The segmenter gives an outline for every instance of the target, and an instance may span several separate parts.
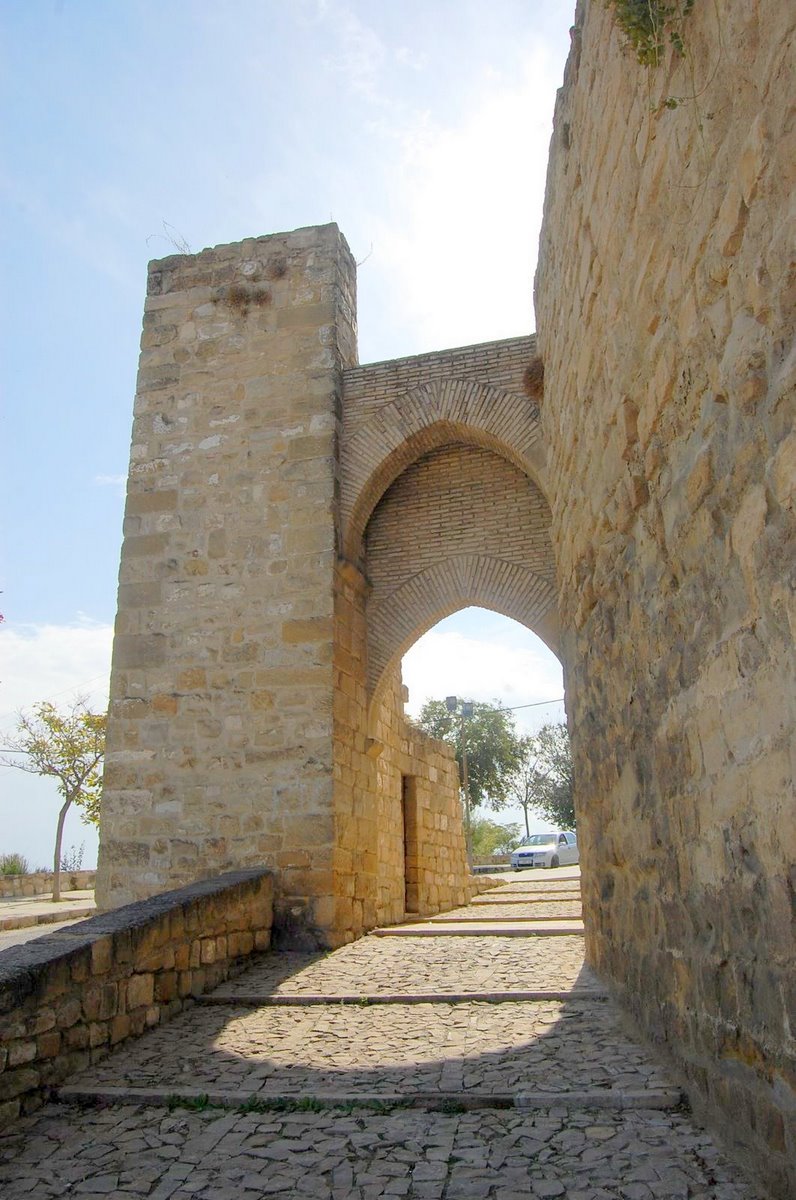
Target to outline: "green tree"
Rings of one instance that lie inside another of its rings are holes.
[[[502,854],[507,853],[517,845],[520,835],[520,826],[516,824],[503,825],[487,817],[474,817],[471,823],[472,844],[474,854],[480,857],[488,857],[495,854]]]
[[[537,732],[522,739],[522,755],[520,765],[511,778],[510,789],[511,797],[523,808],[526,830],[526,834],[530,834],[529,813],[532,808],[538,810],[549,820],[563,829],[575,829],[572,758],[568,729],[565,723],[551,723],[543,726]]]
[[[467,752],[470,801],[473,806],[485,806],[497,812],[510,800],[510,781],[521,760],[521,742],[516,733],[511,712],[499,706],[473,702],[473,716],[464,719],[464,735]],[[430,700],[424,704],[419,717],[419,725],[432,736],[448,742],[455,750],[461,778],[462,770],[462,719],[459,713],[449,713],[444,701]]]
[[[106,715],[90,712],[85,698],[78,698],[69,710],[61,712],[50,702],[41,702],[34,706],[32,714],[20,714],[15,737],[10,738],[7,750],[23,759],[3,757],[0,762],[25,772],[54,778],[63,801],[58,815],[53,866],[54,879],[53,900],[60,900],[61,845],[65,818],[73,802],[82,809],[82,819],[87,823],[98,823],[106,726]]]

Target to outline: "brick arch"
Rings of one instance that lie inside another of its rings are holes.
[[[491,610],[518,621],[538,635],[556,653],[558,648],[558,622],[554,583],[529,569],[488,555],[462,555],[448,558],[416,574],[368,612],[368,684],[373,706],[377,705],[386,681],[412,644],[439,621],[461,609],[473,605]]]
[[[542,448],[538,408],[523,396],[474,381],[448,378],[412,388],[381,408],[342,445],[341,519],[343,555],[352,561],[359,560],[363,535],[368,519],[386,490],[408,466],[425,454],[449,443],[479,446],[501,455],[533,480],[543,490],[544,457]]]

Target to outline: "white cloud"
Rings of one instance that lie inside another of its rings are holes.
[[[372,103],[382,103],[377,83],[386,54],[385,46],[375,31],[361,20],[347,5],[337,4],[330,13],[339,47],[337,53],[325,60],[330,69],[340,74],[351,91],[365,98]]]
[[[2,681],[0,685],[0,732],[13,728],[15,713],[43,699],[65,704],[78,695],[86,695],[93,706],[101,708],[107,705],[113,626],[83,618],[71,625],[5,625],[0,633],[0,648],[2,652]]]
[[[552,110],[560,67],[546,51],[530,48],[522,77],[508,82],[485,74],[463,103],[462,121],[447,129],[421,117],[402,135],[401,150],[392,178],[393,211],[373,218],[374,268],[390,277],[390,306],[405,320],[408,312],[423,345],[431,347],[482,341],[531,331],[534,325],[531,290],[542,213],[547,156],[552,124]]]

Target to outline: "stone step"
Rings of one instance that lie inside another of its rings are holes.
[[[176,1107],[181,1100],[192,1106],[206,1105],[229,1108],[286,1107],[311,1102],[319,1107],[420,1107],[446,1111],[514,1108],[522,1110],[608,1111],[645,1110],[652,1111],[671,1110],[683,1104],[683,1092],[676,1087],[641,1090],[619,1090],[597,1089],[567,1092],[537,1091],[532,1093],[512,1092],[445,1091],[375,1092],[317,1091],[306,1097],[276,1092],[186,1087],[140,1087],[132,1085],[89,1087],[66,1085],[57,1090],[57,1098],[63,1103],[97,1106],[139,1104]]]
[[[567,893],[548,893],[538,896],[511,896],[491,895],[487,897],[480,897],[469,902],[472,908],[488,907],[498,905],[511,905],[542,904],[552,902],[581,902],[581,894],[579,890],[577,892]]]
[[[484,925],[495,925],[500,919],[493,916],[483,915],[473,915],[463,916],[452,913],[446,913],[427,918],[424,923],[436,925],[445,924],[465,923],[471,925],[475,924]],[[509,922],[513,924],[549,924],[553,921],[566,920],[580,921],[581,917],[577,915],[558,918],[543,914],[535,914],[531,915],[518,913],[510,915]]]
[[[580,1003],[593,1000],[606,1001],[610,997],[604,989],[579,988],[563,990],[541,989],[526,989],[491,991],[360,993],[283,993],[277,994],[236,991],[234,984],[221,986],[213,992],[195,997],[195,1004],[203,1005],[245,1006],[250,1008],[337,1005],[356,1005],[360,1006],[386,1004],[465,1003],[480,1002],[497,1004],[507,1002],[541,1002],[548,1001]]]
[[[510,895],[490,896],[486,899],[474,900],[469,901],[468,908],[492,908],[498,905],[532,905],[536,907],[545,904],[581,904],[581,892],[564,892],[558,893],[548,892],[543,895],[535,896]]]
[[[530,926],[517,921],[481,923],[477,921],[459,921],[437,924],[430,922],[382,927],[373,930],[372,935],[378,937],[425,937],[468,936],[527,937],[583,935],[584,929],[582,919],[561,919],[556,921]]]

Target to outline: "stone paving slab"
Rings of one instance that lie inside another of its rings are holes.
[[[9,930],[0,930],[0,953],[5,950],[18,945],[22,945],[42,937],[49,937],[63,929],[71,929],[78,924],[84,917],[74,920],[40,924],[27,927],[16,927]]]
[[[483,1111],[449,1114],[397,1109],[391,1112],[186,1112],[136,1106],[86,1112],[48,1106],[0,1137],[0,1193],[4,1200],[48,1200],[70,1196],[86,1200],[260,1200],[271,1196],[318,1200],[372,1200],[401,1197],[417,1200],[530,1200],[540,1197],[574,1200],[762,1200],[762,1196],[719,1152],[712,1139],[679,1114],[642,1111],[612,1113],[585,1111],[579,1114],[556,1109],[530,1114]]]
[[[238,996],[293,994],[361,995],[503,991],[535,989],[604,991],[600,982],[584,962],[583,938],[568,937],[520,940],[474,936],[455,939],[435,938],[378,939],[368,936],[328,954],[287,952],[266,955],[242,975],[216,989],[213,996]]]
[[[584,1002],[528,1002],[347,1006],[247,1009],[231,1007],[195,1007],[68,1081],[87,1092],[106,1086],[163,1087],[178,1093],[181,1087],[285,1096],[315,1096],[354,1092],[410,1094],[468,1092],[502,1095],[521,1091],[559,1095],[573,1091],[671,1089],[674,1083],[627,1032],[613,1006]]]

